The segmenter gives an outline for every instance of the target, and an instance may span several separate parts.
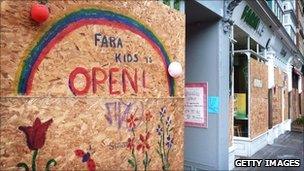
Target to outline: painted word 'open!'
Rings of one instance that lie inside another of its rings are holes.
[[[69,87],[74,95],[79,96],[88,94],[90,90],[95,94],[97,94],[98,88],[100,86],[106,85],[107,88],[110,95],[120,95],[126,92],[132,90],[136,95],[138,92],[140,87],[143,89],[147,87],[146,84],[146,74],[145,70],[140,70],[135,68],[132,73],[129,69],[112,67],[107,70],[99,67],[94,67],[90,70],[82,67],[77,67],[69,74]],[[76,87],[77,77],[82,77],[86,78],[84,80],[84,87]],[[122,85],[119,89],[117,85]],[[129,86],[131,88],[128,88],[128,84]]]

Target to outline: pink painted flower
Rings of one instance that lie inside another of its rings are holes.
[[[148,123],[152,118],[153,117],[150,112],[151,111],[147,111],[145,114],[145,118]]]
[[[150,132],[149,132],[145,135],[147,136],[142,136],[144,135],[140,134],[140,139],[141,143],[138,145],[137,146],[137,150],[139,150],[137,151],[142,150],[143,153],[148,150],[150,149],[150,145],[148,144],[148,140],[150,136]]]
[[[133,150],[135,147],[135,143],[134,145],[135,138],[128,138],[128,142],[127,147],[128,148],[131,150]]]
[[[134,114],[131,114],[129,118],[126,120],[128,124],[128,127],[132,129],[134,129],[136,127],[136,123],[135,122],[139,120],[137,117],[136,118]]]

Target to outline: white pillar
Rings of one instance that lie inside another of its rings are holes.
[[[287,73],[288,79],[288,92],[291,92],[292,90],[292,67],[290,63],[288,63]]]
[[[275,86],[274,75],[274,64],[275,52],[271,50],[269,51],[267,51],[266,56],[268,60],[267,64],[268,66],[268,88],[270,89],[274,87]]]
[[[302,77],[303,76],[299,75],[298,84],[298,91],[300,95],[302,92]]]
[[[170,7],[173,8],[174,8],[174,0],[170,0]]]
[[[248,62],[247,71],[248,76],[247,77],[247,81],[248,87],[247,85],[248,93],[248,105],[247,107],[248,111],[247,115],[248,121],[248,136],[250,139],[251,135],[251,119],[250,121],[251,113],[251,104],[250,106],[251,102],[251,83],[250,85],[251,81],[251,53],[249,52],[244,53],[246,54]]]
[[[184,0],[180,0],[179,9],[180,12],[185,13],[185,1]]]

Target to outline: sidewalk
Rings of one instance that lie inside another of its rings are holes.
[[[303,171],[304,169],[304,145],[303,143],[304,139],[304,135],[303,133],[295,132],[289,132],[289,131],[284,134],[279,136],[274,142],[272,145],[268,145],[263,148],[253,155],[252,157],[248,158],[249,159],[301,159],[301,167],[279,167],[273,168],[275,167],[269,168],[270,167],[250,168],[235,168],[235,170],[255,170],[253,171],[262,170],[272,170],[281,171],[290,170],[295,171],[299,170]]]

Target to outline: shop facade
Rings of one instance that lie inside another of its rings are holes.
[[[184,7],[186,15],[186,83],[200,82],[204,81],[208,82],[208,97],[219,96],[221,111],[217,113],[208,112],[208,128],[203,129],[197,128],[185,127],[185,169],[193,170],[200,169],[234,169],[234,159],[243,156],[249,157],[268,144],[272,144],[277,137],[290,129],[291,122],[300,116],[303,110],[302,75],[301,70],[303,62],[303,56],[299,51],[300,47],[295,45],[298,40],[294,34],[295,26],[293,13],[290,9],[292,2],[274,1],[275,2],[245,1],[232,0],[223,2],[195,1],[186,1]],[[221,84],[223,80],[228,81],[225,86]],[[227,56],[222,58],[221,54]],[[227,145],[224,141],[228,141]]]
[[[295,43],[296,41],[290,38],[282,25],[280,17],[283,17],[284,13],[268,17],[272,12],[266,2],[243,1],[235,8],[232,18],[234,22],[232,35],[233,43],[232,47],[233,65],[231,78],[232,82],[230,101],[232,111],[230,132],[229,163],[229,169],[233,168],[234,157],[243,156],[249,157],[268,144],[272,144],[275,138],[290,129],[290,125],[292,121],[300,116],[301,112],[302,75],[300,71],[303,63],[303,57]],[[268,9],[269,14],[265,13]]]

